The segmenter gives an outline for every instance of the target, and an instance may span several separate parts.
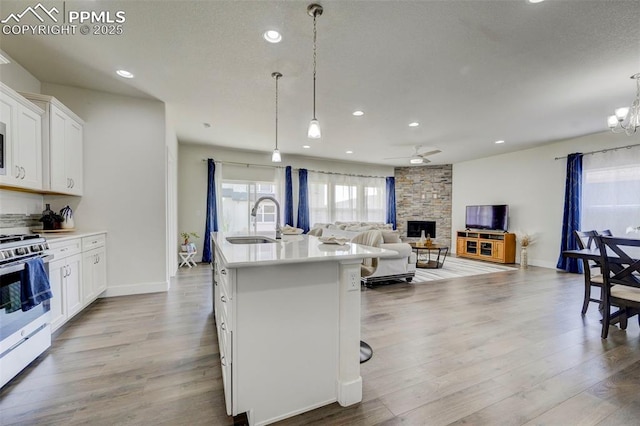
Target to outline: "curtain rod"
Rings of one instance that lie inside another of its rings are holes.
[[[281,168],[285,168],[285,166],[281,166],[265,165],[249,163],[234,162],[224,161],[218,161],[214,160],[214,162],[221,164],[226,164],[250,167],[275,168],[273,169]],[[310,172],[320,173],[334,175],[338,175],[355,177],[376,178],[386,178],[386,176],[363,175],[357,174],[352,174],[333,172],[327,172],[325,171],[306,169]],[[203,157],[202,161],[205,162],[209,159]],[[293,168],[292,166],[292,170],[300,170],[300,168]]]
[[[614,151],[624,149],[629,149],[635,147],[640,146],[640,144],[631,144],[633,145],[628,145],[620,147],[617,147],[600,150],[583,153],[583,155],[590,155],[598,153],[604,153],[610,151]],[[555,160],[564,159],[568,158],[566,157],[568,156],[564,156],[560,157],[555,157]]]

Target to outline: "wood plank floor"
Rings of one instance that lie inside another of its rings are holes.
[[[436,425],[457,424],[480,425],[631,425],[640,423],[640,330],[634,318],[626,332],[613,327],[607,340],[601,340],[598,310],[593,303],[585,317],[580,316],[583,277],[547,269],[534,268],[419,284],[396,284],[362,291],[362,336],[374,349],[374,357],[361,368],[364,385],[364,402],[347,408],[334,404],[279,422],[283,425]],[[169,424],[174,425],[233,425],[233,420],[225,415],[219,358],[211,307],[210,269],[206,265],[191,269],[181,269],[168,293],[100,299],[56,333],[52,347],[0,392],[0,424],[121,425]]]

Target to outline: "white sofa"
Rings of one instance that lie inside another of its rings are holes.
[[[344,237],[353,239],[364,232],[377,229],[382,238],[374,238],[370,241],[376,241],[376,246],[396,252],[396,256],[376,259],[375,266],[369,265],[363,265],[361,279],[362,283],[368,286],[380,282],[403,279],[410,283],[415,275],[416,267],[416,256],[410,245],[401,241],[397,232],[392,229],[391,225],[367,222],[337,222],[333,224],[317,224],[309,231],[309,235],[321,236],[325,237],[329,236]]]

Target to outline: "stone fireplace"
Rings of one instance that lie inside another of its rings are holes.
[[[432,165],[412,167],[395,167],[396,211],[397,227],[401,236],[408,241],[414,241],[420,238],[407,238],[407,221],[435,221],[437,233],[434,242],[451,247],[452,169],[452,165]]]

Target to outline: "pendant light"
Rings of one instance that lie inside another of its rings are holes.
[[[317,40],[316,17],[322,15],[323,11],[323,6],[316,4],[310,4],[307,8],[307,13],[313,17],[313,118],[310,122],[308,129],[308,138],[317,139],[321,138],[321,131],[319,122],[316,117],[316,44]]]
[[[282,74],[278,72],[274,72],[270,75],[275,79],[276,85],[275,108],[275,148],[272,154],[272,162],[281,162],[281,157],[280,153],[278,149],[278,79],[282,77]]]

